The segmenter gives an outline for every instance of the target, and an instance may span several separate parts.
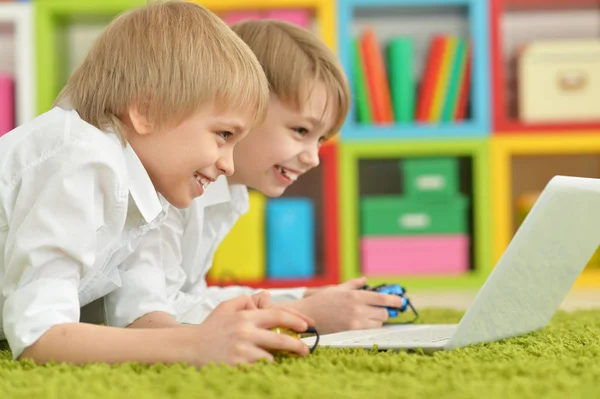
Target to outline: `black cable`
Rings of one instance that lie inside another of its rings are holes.
[[[315,327],[311,327],[309,326],[305,332],[302,333],[305,334],[314,334],[316,335],[316,339],[314,345],[310,348],[309,352],[311,353],[315,352],[314,351],[317,347],[319,342],[320,336],[318,332]]]

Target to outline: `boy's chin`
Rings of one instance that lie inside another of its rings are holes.
[[[163,197],[174,207],[180,209],[184,209],[189,207],[193,198],[192,196],[184,195],[179,195],[171,193],[166,193],[168,194],[163,194]]]
[[[269,197],[279,197],[284,194],[287,188],[287,187],[276,186],[272,185],[269,185],[259,190],[260,191],[265,195]]]

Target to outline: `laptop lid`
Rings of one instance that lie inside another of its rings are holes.
[[[550,180],[481,289],[460,322],[455,333],[446,345],[448,349],[520,335],[542,328],[549,322],[600,243],[600,179],[560,176],[556,176]]]

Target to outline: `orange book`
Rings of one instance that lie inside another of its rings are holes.
[[[427,61],[422,75],[417,102],[415,121],[428,122],[434,99],[436,83],[440,74],[444,54],[445,38],[443,35],[437,35],[433,37],[429,50]]]
[[[390,91],[385,64],[381,48],[379,46],[374,30],[366,29],[361,40],[361,47],[364,58],[365,66],[365,72],[367,79],[367,84],[373,116],[373,122],[377,124],[382,124],[393,123],[394,118],[393,115]]]

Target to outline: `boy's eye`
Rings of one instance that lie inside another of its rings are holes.
[[[226,140],[233,134],[230,132],[226,131],[217,132],[219,133],[217,134],[221,137],[225,140]]]
[[[327,139],[326,137],[320,137],[318,141],[318,146],[320,147],[326,143]]]
[[[306,128],[300,127],[295,127],[291,129],[293,130],[297,133],[302,136],[306,136],[304,135],[308,134],[308,130]]]

